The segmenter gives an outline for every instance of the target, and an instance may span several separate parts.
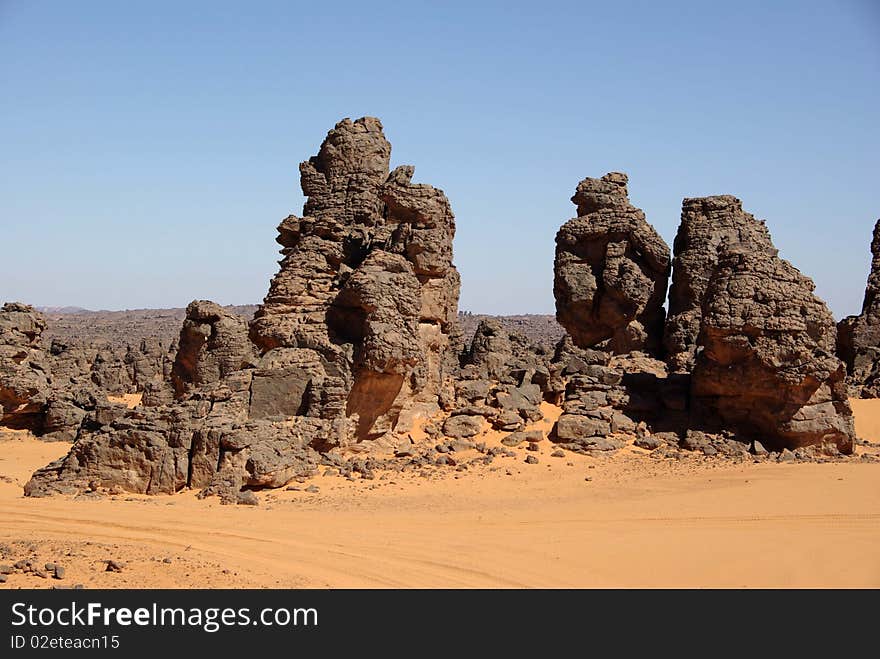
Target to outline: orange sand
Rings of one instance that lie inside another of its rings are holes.
[[[107,396],[108,401],[125,405],[130,409],[135,407],[140,404],[143,394],[141,393],[130,393],[132,394],[110,395]]]
[[[788,464],[723,463],[698,456],[679,461],[653,460],[633,446],[608,457],[550,457],[551,445],[543,441],[537,466],[523,463],[528,452],[518,446],[515,458],[498,458],[490,465],[459,472],[444,466],[429,477],[381,472],[373,482],[321,475],[295,487],[320,486],[320,493],[280,490],[260,493],[261,507],[221,506],[215,499],[197,500],[193,493],[158,497],[133,496],[25,499],[20,490],[32,470],[67,452],[67,445],[40,442],[19,433],[0,434],[0,563],[26,558],[63,563],[68,568],[65,583],[101,587],[880,587],[880,463]],[[860,436],[880,442],[880,400],[854,401]],[[4,588],[48,587],[52,583],[34,576],[13,573]],[[103,561],[110,557],[127,563],[122,573],[105,573]],[[493,445],[502,434],[488,433],[479,439]]]

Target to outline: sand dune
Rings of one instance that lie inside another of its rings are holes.
[[[349,481],[337,476],[318,476],[298,486],[302,490],[263,492],[261,507],[223,506],[213,500],[197,500],[192,492],[164,498],[134,496],[24,499],[20,488],[33,469],[66,452],[66,445],[44,443],[26,436],[6,434],[0,445],[0,472],[8,481],[0,482],[0,562],[24,558],[60,562],[68,566],[67,584],[82,583],[88,587],[872,587],[880,586],[880,463],[852,462],[827,464],[730,463],[695,457],[680,461],[654,460],[632,446],[611,457],[550,457],[550,446],[542,446],[537,466],[523,463],[527,451],[517,449],[515,458],[498,458],[492,465],[428,478],[384,472],[373,481]],[[859,434],[880,442],[880,401],[855,401]],[[49,587],[52,583],[30,575],[12,574],[4,587]],[[121,574],[103,571],[108,557],[127,563]],[[301,491],[311,483],[320,486],[318,494]]]

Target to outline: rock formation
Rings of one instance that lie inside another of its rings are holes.
[[[264,301],[246,331],[243,321],[209,301],[195,301],[188,307],[171,375],[178,401],[156,396],[153,405],[98,420],[98,427],[79,437],[70,454],[34,474],[25,493],[34,496],[99,487],[115,487],[134,492],[171,493],[190,486],[234,502],[243,488],[276,487],[313,471],[322,452],[405,428],[415,414],[436,411],[453,401],[459,334],[457,319],[459,276],[452,262],[453,215],[444,193],[428,185],[411,183],[413,167],[400,167],[389,173],[390,148],[378,119],[344,120],[329,132],[317,156],[301,165],[301,183],[307,198],[302,218],[290,215],[278,227],[283,258]]]
[[[171,376],[177,395],[182,395],[191,387],[217,382],[231,373],[249,366],[254,359],[253,347],[248,337],[248,327],[244,318],[229,312],[215,303],[203,299],[189,303],[180,333],[179,346],[173,365]]]
[[[743,249],[759,252],[774,250],[765,224],[742,210],[741,200],[729,195],[721,195],[701,198],[685,198],[682,205],[681,221],[674,243],[672,282],[669,297],[669,310],[665,328],[664,342],[671,371],[690,372],[694,364],[697,341],[702,319],[702,304],[710,279],[718,261],[719,252],[723,245],[741,245]]]
[[[389,174],[390,147],[378,119],[343,120],[329,133],[317,156],[300,165],[302,189],[307,196],[303,217],[290,216],[280,224],[278,239],[285,259],[250,327],[250,335],[262,355],[260,371],[267,393],[280,389],[275,383],[285,381],[284,390],[300,389],[305,397],[265,403],[276,412],[333,420],[337,433],[332,442],[345,443],[379,436],[407,421],[407,412],[419,406],[427,410],[450,398],[458,337],[457,314],[459,275],[452,263],[453,215],[444,193],[428,185],[411,183],[413,167],[399,167]]]
[[[868,398],[880,397],[880,219],[874,227],[871,245],[872,260],[860,315],[846,317],[838,325],[838,354],[847,367],[852,396]]]
[[[0,413],[0,425],[22,429],[28,429],[38,433],[42,432],[46,404],[51,395],[50,384],[50,369],[41,345],[41,335],[46,326],[43,317],[30,306],[19,303],[6,303],[0,310]]]
[[[582,348],[605,347],[618,354],[637,350],[657,352],[662,338],[665,300],[670,267],[669,247],[645,219],[644,213],[630,204],[627,191],[627,175],[620,173],[608,173],[600,179],[587,178],[580,182],[572,199],[577,206],[578,217],[565,223],[557,233],[554,288],[558,321],[568,332],[576,345]]]
[[[703,299],[700,330],[697,340],[697,356],[691,383],[692,419],[707,425],[734,430],[739,437],[753,439],[776,449],[816,446],[834,452],[851,453],[855,436],[852,414],[846,395],[844,364],[835,356],[836,326],[828,307],[813,294],[814,283],[789,263],[777,256],[775,250],[757,250],[741,243],[721,249],[715,269],[709,279]]]

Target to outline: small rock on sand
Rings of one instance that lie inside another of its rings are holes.
[[[258,497],[254,492],[249,490],[245,490],[238,493],[236,499],[236,504],[239,505],[258,506],[260,502]]]

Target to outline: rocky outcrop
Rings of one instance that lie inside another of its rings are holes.
[[[444,193],[428,185],[411,183],[413,167],[400,167],[389,173],[390,148],[378,119],[343,120],[329,133],[318,154],[300,166],[302,188],[307,197],[303,217],[290,216],[280,224],[278,238],[284,257],[264,302],[250,325],[250,336],[261,352],[260,377],[265,379],[268,391],[282,389],[272,383],[282,379],[304,392],[304,398],[267,403],[277,411],[335,421],[334,442],[348,443],[379,436],[407,422],[416,408],[427,410],[450,398],[458,337],[457,314],[459,276],[452,263],[453,215]]]
[[[729,244],[719,252],[717,264],[707,283],[703,297],[696,360],[691,383],[692,422],[733,430],[741,438],[750,438],[777,449],[813,446],[832,452],[851,453],[855,436],[852,414],[846,395],[844,364],[835,356],[836,327],[829,309],[813,292],[814,283],[770,249],[754,250],[752,245]]]
[[[51,378],[49,364],[41,344],[41,335],[46,326],[43,317],[30,306],[19,303],[6,303],[0,310],[0,413],[0,425],[42,433],[46,405],[51,395]]]
[[[278,228],[283,258],[265,299],[249,325],[212,302],[196,301],[188,306],[171,375],[178,400],[171,400],[160,385],[145,386],[144,407],[100,419],[97,427],[80,437],[69,455],[34,474],[25,491],[32,496],[103,487],[146,493],[171,493],[190,486],[233,501],[241,488],[276,487],[314,470],[320,453],[405,428],[416,414],[434,412],[453,403],[459,336],[457,317],[459,278],[452,261],[453,215],[444,193],[428,185],[412,183],[413,167],[400,167],[389,173],[390,148],[377,118],[341,121],[327,136],[317,156],[300,165],[302,189],[308,197],[302,217],[288,216]]]
[[[660,348],[663,329],[665,300],[670,267],[669,247],[645,219],[644,213],[630,204],[627,191],[627,175],[620,173],[608,173],[600,179],[587,178],[580,182],[572,201],[577,205],[578,217],[565,223],[557,233],[554,288],[558,321],[567,330],[576,345],[582,348],[604,347],[618,354],[640,349],[652,353]]]
[[[741,201],[730,194],[700,198],[685,198],[682,205],[681,221],[674,243],[672,282],[669,295],[669,310],[664,333],[664,344],[670,369],[676,372],[690,372],[693,368],[698,337],[701,325],[703,301],[712,275],[718,262],[719,254],[723,247],[739,245],[745,250],[760,252],[773,250],[769,233],[763,221],[756,220],[753,215],[743,211]]]
[[[171,378],[178,396],[182,395],[191,387],[217,382],[231,373],[251,365],[254,359],[254,349],[248,337],[248,328],[245,319],[210,301],[199,300],[189,303],[180,333],[178,350],[172,367]]]
[[[871,245],[872,260],[860,315],[845,317],[838,325],[838,355],[846,364],[851,395],[866,398],[880,397],[880,219],[874,227]]]
[[[294,419],[284,424],[246,419],[250,372],[242,371],[220,383],[204,387],[187,400],[159,408],[132,410],[115,418],[105,419],[101,431],[81,437],[67,456],[36,472],[25,487],[25,496],[43,496],[60,493],[72,494],[88,489],[108,488],[146,494],[171,494],[187,487],[210,488],[226,502],[234,500],[241,488],[279,487],[298,476],[311,475],[317,464],[318,454],[309,446],[315,435],[327,430],[325,422],[313,419]]]

